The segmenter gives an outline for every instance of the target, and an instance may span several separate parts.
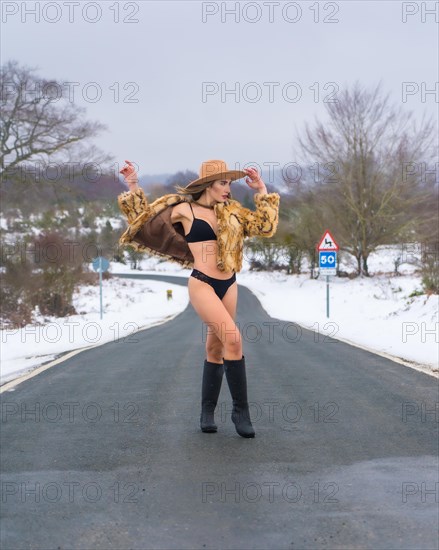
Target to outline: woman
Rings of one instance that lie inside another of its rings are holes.
[[[188,281],[188,289],[190,301],[197,314],[208,327],[202,385],[202,402],[200,424],[202,432],[217,432],[217,427],[214,421],[214,413],[221,387],[224,371],[233,401],[232,420],[239,436],[251,438],[255,436],[249,413],[245,365],[240,332],[234,321],[236,313],[238,291],[235,273],[242,268],[242,242],[245,236],[272,236],[278,227],[279,193],[268,193],[265,185],[256,169],[228,170],[226,163],[220,160],[211,160],[202,163],[198,178],[184,187],[176,186],[178,193],[164,195],[149,205],[142,189],[138,185],[137,172],[129,160],[120,172],[125,178],[130,190],[118,196],[119,206],[126,215],[130,225],[121,237],[119,243],[132,245],[137,250],[149,252],[193,268]],[[255,212],[243,207],[238,201],[231,199],[231,183],[245,176],[248,187],[256,191],[255,200],[257,208]]]

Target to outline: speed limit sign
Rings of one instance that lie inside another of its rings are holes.
[[[323,274],[328,275],[336,275],[336,257],[337,251],[319,251],[319,267]]]
[[[321,239],[317,249],[319,252],[319,269],[321,274],[326,276],[326,315],[329,319],[329,275],[337,275],[336,263],[337,265],[337,252],[340,248],[328,230],[326,230]]]

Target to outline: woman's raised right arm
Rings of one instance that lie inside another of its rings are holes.
[[[138,187],[138,176],[135,169],[134,165],[131,161],[125,160],[126,165],[119,171],[124,177],[130,191],[135,191]]]
[[[138,184],[138,177],[134,166],[132,162],[125,160],[126,164],[120,171],[120,172],[124,177],[130,191],[122,192],[118,197],[119,208],[126,217],[130,225],[142,214],[148,211],[148,202],[143,190]]]

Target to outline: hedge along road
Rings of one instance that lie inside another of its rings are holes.
[[[136,333],[126,341],[116,341],[86,350],[46,370],[3,393],[1,426],[2,504],[1,544],[3,548],[159,549],[205,548],[304,549],[313,548],[428,549],[437,547],[438,460],[437,455],[437,379],[367,351],[269,317],[249,289],[239,285],[237,322],[241,330],[246,361],[250,407],[256,438],[239,438],[230,419],[231,397],[224,377],[216,415],[218,433],[205,435],[199,428],[202,365],[205,357],[204,326],[190,305],[171,321]],[[142,275],[151,278],[187,285],[187,278]]]

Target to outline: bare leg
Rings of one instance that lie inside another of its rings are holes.
[[[188,286],[189,297],[192,305],[201,319],[206,325],[209,333],[213,333],[223,345],[224,353],[224,358],[233,359],[241,359],[242,355],[242,344],[240,332],[231,315],[223,302],[218,297],[210,285],[193,277],[189,277]],[[230,298],[232,304],[227,301],[229,308],[233,310],[233,302]],[[235,282],[228,290],[228,292],[237,286]],[[216,347],[214,357],[218,352],[218,347]],[[224,299],[226,299],[228,293],[225,294]]]
[[[206,347],[206,357],[208,361],[216,363],[222,363],[224,355],[224,346],[217,334],[210,330],[210,327],[207,332]],[[229,288],[221,301],[234,321],[235,320],[237,303],[238,293],[237,283],[235,281]]]

